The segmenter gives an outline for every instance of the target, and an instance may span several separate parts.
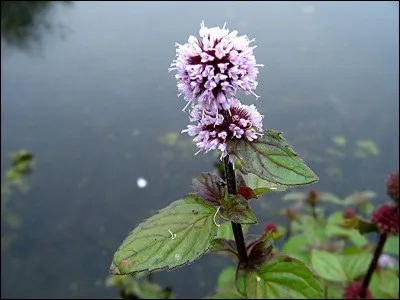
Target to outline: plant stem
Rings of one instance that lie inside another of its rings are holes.
[[[315,204],[311,204],[312,210],[313,219],[316,220],[317,219],[316,206]]]
[[[284,240],[285,242],[290,238],[291,234],[292,220],[291,220],[288,218],[287,217],[287,221],[286,234]]]
[[[232,228],[234,235],[237,248],[239,256],[240,263],[246,265],[248,261],[248,258],[245,244],[244,237],[241,224],[233,222],[231,222]],[[235,195],[237,194],[236,185],[236,178],[232,163],[229,160],[229,156],[225,156],[224,161],[225,171],[227,186],[229,194]]]
[[[384,245],[387,239],[387,234],[380,234],[378,243],[375,249],[375,251],[366,274],[363,280],[360,295],[361,299],[364,299],[371,279],[374,271],[375,271],[378,263],[378,261],[384,247]]]

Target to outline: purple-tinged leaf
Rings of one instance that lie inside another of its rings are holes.
[[[213,206],[220,206],[223,199],[225,195],[225,188],[226,184],[224,180],[216,174],[210,173],[200,173],[202,174],[193,179],[192,184],[194,190],[197,195],[207,204]]]
[[[253,224],[257,223],[256,218],[249,205],[247,200],[243,197],[239,195],[230,195],[225,199],[223,200],[221,209],[220,211],[220,215],[223,219],[237,223],[244,224]]]
[[[236,243],[234,240],[230,240],[222,239],[217,238],[212,241],[211,244],[210,252],[219,252],[233,258],[236,261],[240,260],[239,259]]]

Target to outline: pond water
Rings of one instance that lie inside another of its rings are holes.
[[[224,25],[256,39],[258,47],[255,51],[257,62],[265,64],[259,75],[258,100],[251,96],[241,97],[245,104],[255,104],[264,116],[264,127],[283,131],[288,141],[320,178],[312,187],[343,197],[357,190],[372,190],[377,193],[376,204],[385,201],[383,184],[388,173],[398,168],[399,160],[399,57],[398,2],[263,2],[74,2],[64,5],[43,1],[40,8],[26,2],[24,13],[15,14],[21,23],[31,27],[25,34],[2,25],[7,16],[2,6],[1,102],[2,106],[1,148],[2,174],[9,168],[8,152],[24,148],[32,152],[36,160],[33,173],[27,178],[28,193],[15,192],[9,204],[22,223],[15,231],[18,238],[5,250],[2,246],[1,298],[80,298],[117,297],[116,290],[104,286],[113,254],[130,230],[150,215],[191,191],[191,179],[201,172],[211,171],[218,158],[211,154],[193,156],[196,150],[188,136],[179,133],[188,123],[188,114],[181,111],[186,102],[179,98],[173,74],[167,72],[175,53],[175,42],[185,43],[190,35],[197,35],[202,19],[208,27]],[[177,298],[197,298],[212,294],[220,269],[230,261],[214,255],[207,255],[189,266],[154,275],[157,281],[172,288]],[[264,198],[253,206],[260,224],[251,229],[257,233],[268,220],[281,220],[272,214],[283,206],[280,193]],[[145,178],[146,187],[136,185],[139,178]],[[293,189],[304,192],[310,187]],[[2,227],[2,235],[9,232]]]

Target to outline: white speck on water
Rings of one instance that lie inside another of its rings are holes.
[[[256,279],[258,284],[261,280],[261,278],[257,276]]]
[[[181,258],[182,258],[180,254],[175,254],[175,259],[177,260],[181,260]]]
[[[277,187],[275,187],[271,186],[270,189],[273,190],[277,190]]]
[[[146,187],[148,183],[147,180],[141,177],[140,176],[137,180],[137,186],[140,188],[144,188]]]

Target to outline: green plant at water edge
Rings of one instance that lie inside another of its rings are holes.
[[[14,230],[20,228],[22,222],[19,215],[9,208],[9,202],[14,191],[26,192],[29,187],[25,180],[26,176],[32,172],[32,168],[35,162],[33,156],[29,151],[23,149],[16,151],[12,151],[9,155],[11,159],[11,167],[2,175],[1,188],[1,212],[2,228],[4,225],[4,229]],[[6,250],[16,238],[15,232],[8,232],[4,235],[2,230],[2,250]]]
[[[255,235],[246,233],[249,226],[258,223],[251,206],[252,202],[260,199],[260,194],[282,192],[289,188],[315,183],[319,178],[288,144],[281,132],[271,129],[263,129],[263,118],[254,105],[244,105],[235,97],[238,89],[258,97],[253,91],[257,86],[258,68],[262,66],[256,63],[250,39],[226,28],[206,28],[203,23],[199,32],[200,38],[191,36],[185,45],[177,44],[176,57],[169,71],[175,70],[179,91],[187,102],[185,109],[190,106],[190,122],[196,122],[182,131],[193,137],[193,141],[200,152],[218,151],[224,166],[223,174],[204,172],[192,180],[193,191],[172,203],[141,223],[128,235],[114,254],[109,271],[114,276],[141,276],[163,270],[170,270],[193,262],[206,253],[228,255],[235,263],[235,267],[223,270],[216,288],[216,293],[208,298],[229,298],[233,299],[266,298],[282,299],[295,298],[323,299],[329,291],[328,282],[334,284],[350,283],[343,295],[367,298],[370,279],[357,283],[364,272],[370,273],[371,251],[340,253],[342,243],[348,240],[360,244],[366,244],[361,234],[388,227],[384,218],[393,212],[391,207],[378,214],[373,223],[354,217],[342,221],[337,215],[329,217],[327,222],[322,220],[319,208],[320,199],[317,192],[313,190],[306,196],[306,202],[310,204],[311,215],[297,216],[295,212],[288,210],[287,215],[291,225],[285,233],[287,241],[280,252],[275,244],[285,232],[269,223],[262,234]],[[334,266],[325,268],[324,263],[336,260]],[[324,256],[334,255],[335,259],[327,260]],[[339,235],[336,240],[330,238]]]

